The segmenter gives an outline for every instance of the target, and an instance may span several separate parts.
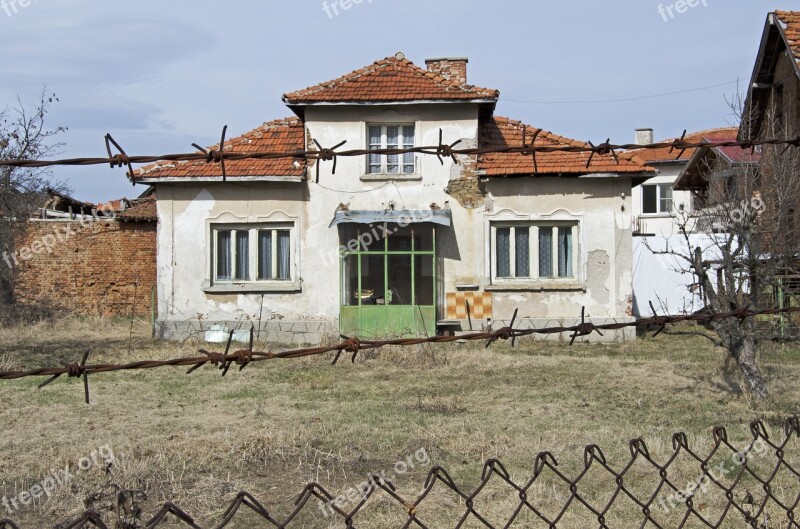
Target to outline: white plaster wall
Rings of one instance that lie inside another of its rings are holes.
[[[527,216],[532,220],[546,220],[550,217],[579,219],[578,250],[580,255],[578,284],[583,288],[572,288],[562,291],[544,290],[536,292],[495,290],[495,317],[508,318],[518,306],[523,317],[555,319],[577,318],[581,307],[586,307],[588,317],[624,319],[629,317],[632,300],[631,221],[630,178],[581,177],[583,178],[566,178],[503,179],[490,181],[485,188],[494,198],[491,212],[486,212],[486,222],[494,216],[504,211]],[[484,241],[479,251],[484,255],[484,269],[488,269],[488,241]],[[486,270],[481,284],[488,285],[490,273]]]
[[[443,166],[435,156],[419,156],[418,163],[420,179],[407,181],[365,181],[366,161],[361,157],[339,159],[335,176],[330,162],[322,162],[319,184],[315,183],[316,167],[311,166],[307,183],[236,183],[200,185],[158,185],[159,236],[159,321],[180,321],[199,319],[207,322],[258,319],[263,307],[263,320],[302,321],[337,321],[339,312],[339,230],[328,227],[339,204],[347,204],[351,210],[382,210],[392,201],[398,209],[428,209],[433,202],[452,209],[453,229],[442,228],[437,248],[444,261],[445,291],[454,291],[457,284],[468,283],[487,287],[488,218],[504,208],[534,218],[562,210],[581,217],[580,241],[585,289],[566,292],[495,292],[495,318],[509,317],[515,307],[523,307],[529,318],[576,318],[584,305],[590,317],[623,319],[631,313],[631,184],[628,178],[579,178],[493,179],[485,185],[492,197],[483,208],[468,210],[444,192],[450,179],[460,175],[463,168],[446,159]],[[234,219],[256,222],[276,213],[297,220],[301,291],[288,293],[206,293],[203,288],[210,275],[210,219]],[[462,147],[477,144],[477,106],[457,105],[428,108],[409,105],[383,109],[309,108],[306,115],[308,131],[325,148],[347,140],[342,149],[365,147],[368,123],[416,122],[418,144],[437,145],[440,127],[448,144],[463,139]]]

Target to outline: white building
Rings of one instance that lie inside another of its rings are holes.
[[[452,159],[420,154],[339,157],[335,163],[289,159],[227,160],[225,182],[217,163],[158,163],[136,172],[134,183],[155,186],[158,199],[158,326],[161,336],[177,338],[202,330],[258,328],[264,338],[278,342],[318,342],[327,335],[429,335],[454,328],[464,330],[504,326],[519,308],[518,327],[576,323],[584,306],[589,319],[596,323],[631,321],[633,214],[630,190],[655,172],[630,154],[595,156],[587,170],[588,154],[553,152],[531,156],[496,154]],[[428,146],[459,141],[459,147],[499,147],[536,141],[536,145],[584,145],[494,114],[499,92],[467,84],[467,59],[431,59],[424,70],[398,54],[329,82],[283,96],[294,117],[270,122],[225,144],[225,153],[330,148],[346,140],[343,150]],[[629,337],[633,332],[607,333],[605,339]]]
[[[685,270],[686,266],[679,258],[662,253],[671,249],[684,248],[688,241],[682,230],[685,228],[693,246],[705,247],[710,243],[707,235],[698,227],[694,216],[701,204],[688,186],[675,184],[686,178],[687,167],[702,154],[703,149],[690,149],[682,151],[667,149],[644,149],[633,151],[636,156],[658,170],[658,175],[633,189],[633,210],[635,218],[634,237],[634,314],[638,317],[652,316],[651,304],[659,313],[682,314],[702,309],[705,303],[699,291],[694,284],[694,276]],[[725,140],[736,140],[738,128],[718,128],[687,134],[685,140],[692,143]],[[635,140],[639,144],[653,144],[653,129],[638,129]],[[661,141],[668,142],[675,138]]]

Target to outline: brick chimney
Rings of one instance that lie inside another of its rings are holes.
[[[427,69],[431,72],[437,73],[447,80],[454,81],[463,84],[467,84],[467,68],[468,58],[464,57],[445,57],[443,58],[432,58],[426,60]]]

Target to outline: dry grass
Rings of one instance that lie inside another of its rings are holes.
[[[619,468],[629,460],[628,440],[644,436],[653,457],[662,460],[672,452],[671,433],[686,431],[694,448],[709,450],[711,425],[727,425],[733,443],[744,446],[749,420],[763,417],[776,433],[779,420],[798,412],[800,349],[772,345],[762,359],[774,398],[756,405],[742,393],[739,376],[722,354],[700,339],[663,337],[623,344],[566,346],[562,343],[522,341],[515,350],[503,343],[486,350],[481,344],[372,351],[351,364],[329,365],[330,357],[257,364],[223,378],[210,366],[187,376],[173,369],[100,375],[92,378],[92,405],[85,406],[80,381],[59,381],[43,390],[35,389],[40,380],[28,379],[0,384],[0,423],[3,429],[0,464],[0,496],[11,497],[42,479],[51,469],[74,463],[102,445],[112,445],[116,459],[109,478],[98,468],[76,475],[71,485],[12,516],[35,527],[80,513],[88,504],[101,510],[109,507],[110,493],[95,494],[110,481],[123,488],[145,491],[147,499],[140,502],[148,515],[166,500],[174,500],[203,524],[217,520],[225,503],[241,490],[249,490],[278,517],[291,511],[293,500],[307,482],[316,481],[337,494],[423,450],[432,461],[396,478],[401,495],[415,497],[432,465],[444,465],[459,484],[468,489],[477,485],[485,459],[500,458],[518,482],[530,477],[536,453],[552,451],[566,475],[576,475],[583,468],[583,447],[599,443],[612,467]],[[151,342],[146,324],[136,323],[132,353],[128,353],[129,323],[89,319],[0,330],[0,367],[28,368],[78,359],[86,348],[93,349],[92,362],[119,361],[192,355],[199,345]],[[441,488],[419,513],[432,527],[452,527],[464,507]],[[515,493],[493,481],[475,505],[497,523],[516,508]],[[403,511],[378,499],[356,518],[359,527],[392,527]],[[535,488],[535,495],[549,513],[570,496],[563,485],[550,481]],[[600,501],[614,490],[609,477],[593,471],[584,490]],[[293,527],[327,527],[330,523],[314,505]],[[622,502],[610,517],[622,526],[635,507]],[[587,520],[566,518],[563,527],[584,527]],[[644,491],[653,472],[636,472]],[[540,527],[530,517],[514,527]],[[247,516],[237,527],[249,527]],[[686,473],[685,482],[698,476]]]

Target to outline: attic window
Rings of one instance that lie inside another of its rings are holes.
[[[368,150],[391,149],[407,149],[415,147],[415,124],[376,124],[368,126]],[[385,155],[371,154],[368,159],[368,165],[367,170],[368,174],[403,174],[407,175],[414,174],[416,170],[416,156],[412,153]]]

